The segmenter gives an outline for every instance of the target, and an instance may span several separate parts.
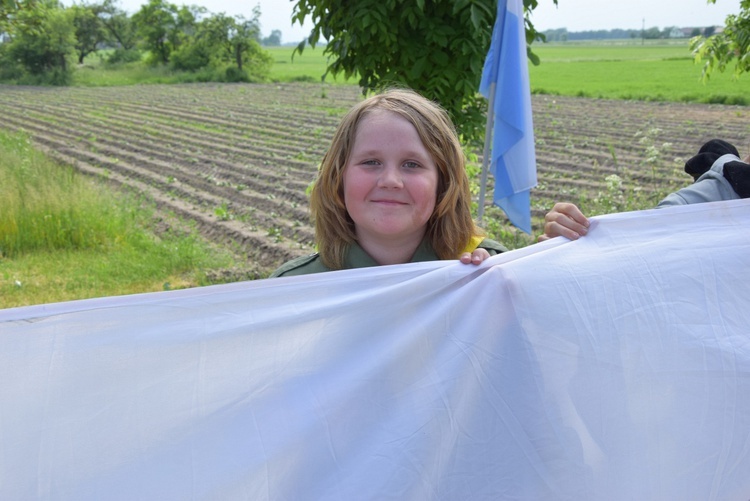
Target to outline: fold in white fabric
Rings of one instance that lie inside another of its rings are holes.
[[[121,500],[249,499],[254,500],[473,499],[750,499],[750,204],[743,200],[596,217],[590,235],[573,243],[560,238],[492,258],[478,268],[447,261],[373,268],[176,291],[0,310],[0,499]]]

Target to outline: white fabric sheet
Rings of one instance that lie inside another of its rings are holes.
[[[266,280],[189,290],[0,310],[0,499],[119,500],[195,500],[528,499],[749,500],[750,491],[750,204],[744,200],[600,217],[589,236],[573,243],[557,239],[495,257],[477,268],[452,262],[435,262]]]

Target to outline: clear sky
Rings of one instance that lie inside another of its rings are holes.
[[[645,28],[655,27],[664,28],[669,26],[688,27],[723,25],[727,14],[739,13],[740,0],[717,0],[716,4],[708,4],[706,0],[559,0],[559,5],[556,9],[552,0],[539,0],[539,6],[533,13],[532,20],[539,31],[564,27],[571,31],[575,31],[622,28],[627,29],[640,29],[645,23]],[[309,24],[302,28],[298,23],[292,26],[291,16],[295,0],[169,0],[178,5],[202,5],[212,13],[251,16],[253,6],[261,5],[261,29],[263,36],[268,36],[273,29],[281,30],[283,43],[301,41],[309,32]],[[120,0],[120,6],[130,12],[134,12],[147,0]]]

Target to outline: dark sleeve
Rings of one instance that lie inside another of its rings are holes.
[[[293,276],[310,274],[331,271],[331,270],[324,266],[317,253],[299,257],[285,263],[273,272],[268,278],[272,278],[286,276]]]
[[[485,238],[478,246],[478,248],[482,248],[488,251],[491,256],[499,254],[503,252],[507,252],[509,250],[501,244],[491,239]]]

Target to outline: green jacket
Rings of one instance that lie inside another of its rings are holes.
[[[270,277],[293,276],[332,271],[323,264],[318,253],[296,258],[285,263],[271,274]],[[350,246],[344,261],[344,269],[364,268],[378,265],[358,244],[354,243]],[[410,262],[436,261],[438,258],[428,241],[423,241],[418,248]],[[484,238],[476,248],[485,248],[492,256],[508,250],[497,242]]]

